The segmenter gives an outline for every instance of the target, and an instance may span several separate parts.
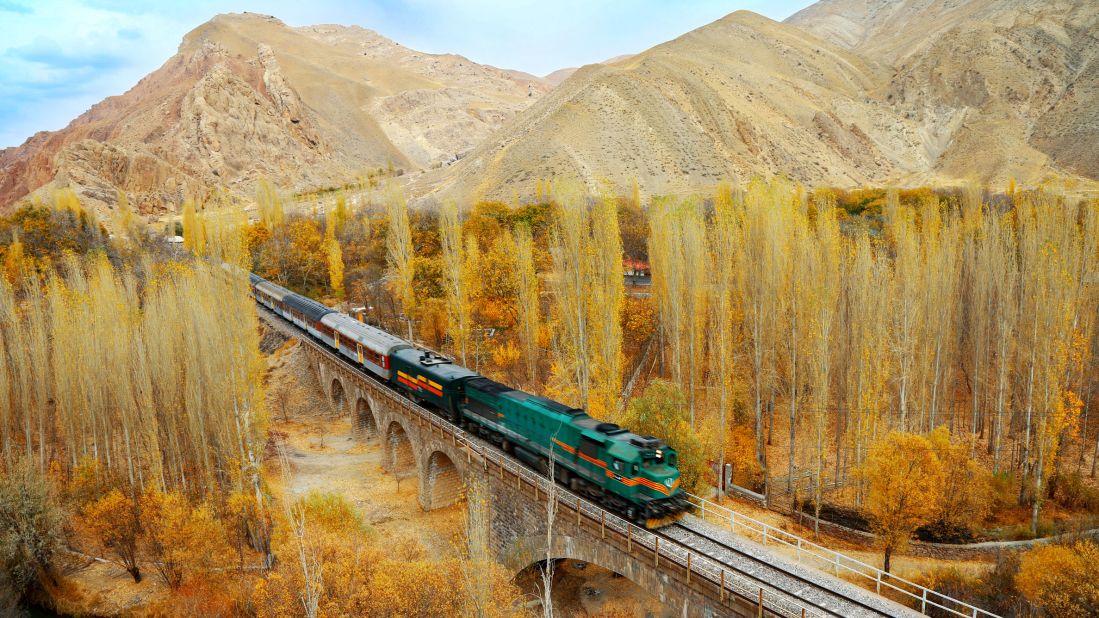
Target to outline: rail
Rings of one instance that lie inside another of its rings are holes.
[[[813,560],[819,568],[832,570],[837,577],[843,574],[852,575],[873,585],[876,592],[880,595],[883,589],[894,591],[906,599],[919,603],[919,611],[924,614],[934,607],[959,618],[1001,618],[995,614],[889,573],[781,529],[695,495],[686,494],[701,520],[727,526],[735,532],[751,538],[759,538],[761,544],[776,543],[789,547],[795,551],[799,563],[805,558]]]
[[[402,408],[420,424],[426,423],[443,434],[449,434],[454,446],[465,450],[468,464],[473,466],[475,458],[486,472],[490,464],[498,467],[502,478],[505,472],[516,479],[517,484],[526,484],[534,493],[536,499],[555,499],[557,504],[571,510],[578,523],[583,520],[593,531],[597,526],[603,538],[614,535],[620,544],[624,542],[631,556],[640,549],[651,555],[655,566],[671,563],[683,570],[688,584],[699,578],[716,588],[720,602],[736,597],[757,607],[760,616],[773,616],[785,618],[822,618],[827,615],[807,606],[787,592],[753,582],[751,575],[657,535],[560,487],[555,483],[514,460],[473,440],[465,431],[439,416],[401,396],[373,376],[360,371],[340,356],[308,337],[299,337],[311,348],[371,385],[392,403]],[[296,326],[288,325],[285,320],[262,307],[256,307],[260,313],[299,332]]]

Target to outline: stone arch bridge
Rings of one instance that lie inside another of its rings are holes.
[[[546,560],[573,559],[598,565],[622,575],[685,616],[786,617],[869,615],[892,615],[884,613],[859,614],[825,609],[804,602],[779,586],[765,585],[751,573],[663,535],[656,535],[568,492],[503,453],[474,438],[437,415],[417,405],[355,367],[276,316],[260,309],[260,315],[274,328],[300,340],[326,394],[334,405],[351,415],[356,434],[363,439],[380,439],[385,449],[382,466],[393,475],[418,478],[418,501],[425,511],[443,507],[460,500],[468,483],[479,482],[488,495],[489,543],[498,561],[515,573]]]
[[[312,343],[305,348],[331,403],[352,415],[353,427],[360,438],[380,440],[384,449],[383,468],[399,477],[418,478],[418,499],[423,510],[445,507],[462,498],[467,483],[476,479],[484,483],[489,498],[490,544],[499,562],[516,572],[546,559],[574,559],[598,565],[623,575],[664,602],[683,609],[691,616],[758,616],[758,592],[739,599],[731,589],[732,573],[727,573],[727,592],[703,575],[691,572],[672,555],[660,560],[655,551],[660,541],[650,540],[646,547],[642,529],[626,525],[617,517],[564,492],[519,463],[468,436],[439,417],[403,398]],[[557,498],[552,535],[547,535],[548,501]],[[670,553],[674,547],[658,548]],[[547,538],[552,546],[547,555]]]

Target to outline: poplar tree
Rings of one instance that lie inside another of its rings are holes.
[[[439,223],[442,254],[445,275],[448,316],[448,332],[455,350],[463,364],[467,364],[467,348],[471,325],[471,305],[465,279],[465,254],[460,211],[456,202],[451,201],[443,205],[440,212]]]
[[[387,258],[391,288],[400,302],[408,323],[410,337],[412,332],[412,317],[416,302],[413,280],[415,275],[414,256],[407,205],[399,186],[391,183],[386,192],[386,201],[389,226],[386,238]]]
[[[532,388],[537,384],[538,374],[538,333],[540,320],[539,283],[533,257],[534,253],[533,240],[529,227],[525,225],[519,225],[514,232],[516,251],[515,268],[519,338],[522,346],[528,386]]]

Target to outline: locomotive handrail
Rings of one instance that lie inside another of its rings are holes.
[[[722,602],[726,594],[732,594],[749,602],[758,603],[760,614],[790,618],[822,618],[826,617],[787,592],[769,585],[760,585],[751,574],[692,550],[667,537],[662,537],[576,495],[514,460],[473,441],[464,430],[393,391],[373,376],[358,370],[344,358],[308,337],[298,339],[360,378],[374,384],[387,399],[451,436],[455,444],[464,447],[471,462],[475,453],[486,469],[489,461],[544,494],[547,499],[551,496],[605,532],[609,530],[625,538],[632,554],[632,545],[639,545],[655,555],[655,561],[669,561],[684,569],[689,584],[693,573],[717,587]],[[277,317],[280,324],[285,320],[264,307],[257,306],[257,310],[266,315]]]
[[[763,546],[772,541],[794,549],[800,563],[803,554],[821,562],[824,568],[831,569],[837,577],[841,572],[852,574],[865,579],[874,584],[876,592],[880,594],[883,587],[891,589],[921,604],[920,612],[926,615],[930,607],[938,608],[960,618],[1000,618],[998,615],[892,574],[875,567],[724,506],[689,493],[685,494],[703,522],[714,520],[736,532],[741,529],[760,537]]]

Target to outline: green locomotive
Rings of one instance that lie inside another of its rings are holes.
[[[312,337],[419,403],[430,405],[458,425],[482,437],[547,475],[551,472],[556,480],[635,521],[654,527],[683,513],[689,506],[680,484],[675,451],[656,437],[638,435],[611,423],[600,422],[577,409],[497,383],[430,351],[419,350],[410,343],[252,274],[249,279],[256,301],[296,324]]]
[[[675,451],[656,437],[637,435],[612,423],[602,422],[577,409],[503,385],[453,363],[447,358],[422,350],[408,348],[393,352],[390,361],[393,371],[389,380],[420,403],[428,403],[444,412],[451,421],[488,440],[545,474],[552,472],[557,481],[631,518],[654,526],[685,511],[689,507],[680,484]]]

